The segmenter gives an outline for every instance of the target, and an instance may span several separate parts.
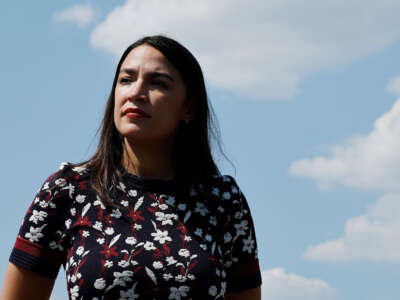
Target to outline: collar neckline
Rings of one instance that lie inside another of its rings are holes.
[[[178,188],[179,184],[179,180],[176,176],[173,178],[168,180],[164,179],[152,178],[147,178],[141,177],[129,172],[121,165],[120,169],[123,176],[129,185],[135,188],[151,192],[176,192]]]

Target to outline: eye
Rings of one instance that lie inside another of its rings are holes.
[[[163,88],[166,89],[168,88],[168,86],[165,82],[157,80],[155,80],[150,83],[153,85],[155,85]]]
[[[119,79],[119,83],[122,84],[126,84],[132,82],[132,79],[129,77],[123,77]]]

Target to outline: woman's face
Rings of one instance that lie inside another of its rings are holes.
[[[167,140],[173,136],[181,120],[190,118],[188,111],[188,102],[185,102],[185,96],[186,92],[184,83],[179,72],[168,61],[160,51],[148,45],[142,45],[133,49],[127,56],[121,66],[115,90],[114,122],[117,129],[122,135],[129,139],[160,141]],[[129,111],[126,109],[141,109],[147,116],[138,116],[133,110]]]

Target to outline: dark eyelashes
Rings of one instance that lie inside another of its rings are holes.
[[[159,86],[163,88],[168,88],[168,86],[165,82],[157,80],[154,80],[149,83],[152,85],[154,85]],[[122,84],[127,84],[132,82],[133,81],[132,79],[127,77],[122,77],[124,78],[119,79],[119,83]]]

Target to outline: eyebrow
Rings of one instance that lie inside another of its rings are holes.
[[[165,78],[171,81],[172,82],[174,82],[174,79],[169,75],[165,73],[157,71],[153,71],[155,72],[149,72],[148,75],[150,78],[161,77]],[[130,68],[122,68],[119,73],[126,73],[130,75],[134,75],[138,72],[134,69]]]

